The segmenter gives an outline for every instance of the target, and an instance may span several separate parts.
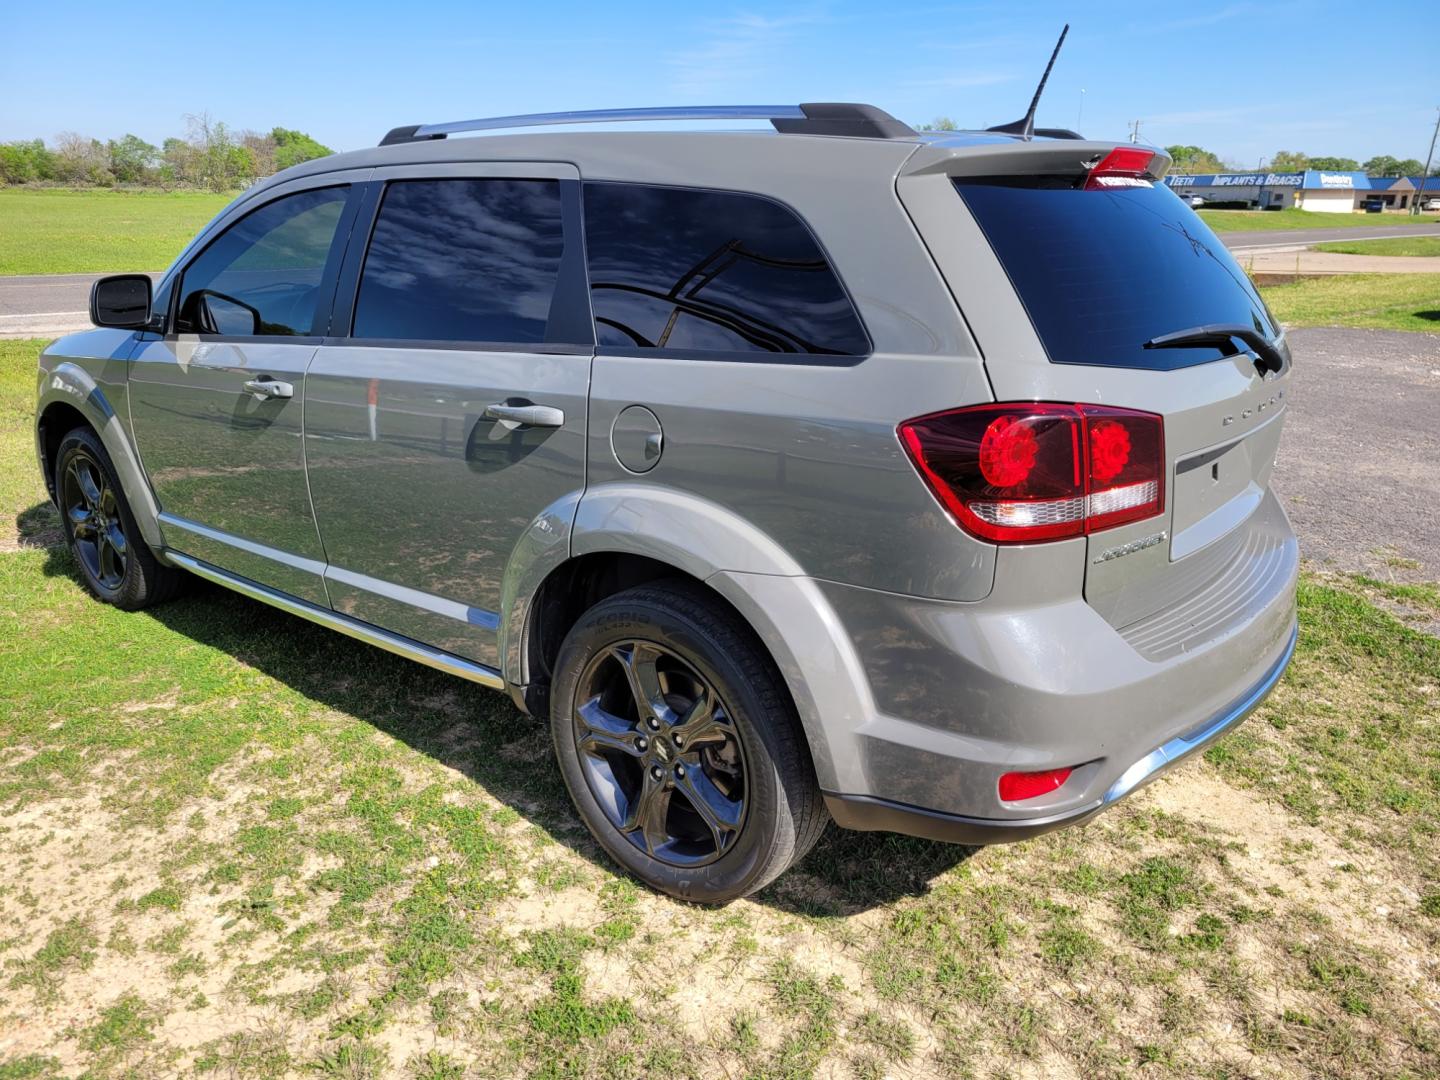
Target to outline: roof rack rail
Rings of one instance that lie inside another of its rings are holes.
[[[904,138],[916,135],[913,129],[882,110],[870,105],[846,103],[804,103],[799,105],[750,106],[693,106],[590,110],[516,115],[393,128],[381,141],[380,146],[439,139],[458,133],[526,127],[596,123],[667,120],[711,120],[766,119],[781,133],[879,138]]]

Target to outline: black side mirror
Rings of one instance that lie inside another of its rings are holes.
[[[262,322],[260,312],[252,306],[227,295],[209,290],[203,290],[194,295],[194,304],[198,313],[199,332],[214,335],[241,336],[254,336],[261,334]]]
[[[141,329],[148,325],[151,317],[152,281],[147,274],[121,274],[100,278],[94,284],[90,293],[89,310],[91,320],[96,326],[127,329]]]

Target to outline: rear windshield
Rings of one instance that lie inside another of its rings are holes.
[[[1212,231],[1166,186],[1077,191],[1067,179],[1060,188],[1030,177],[992,181],[966,177],[955,185],[1007,271],[1052,362],[1167,370],[1213,361],[1225,354],[1215,346],[1145,350],[1144,343],[1158,336],[1217,322],[1250,326],[1273,338],[1280,330],[1247,276]]]

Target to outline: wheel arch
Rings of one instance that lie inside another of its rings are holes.
[[[158,508],[135,451],[116,411],[102,389],[84,368],[70,363],[62,363],[45,373],[36,409],[36,449],[48,493],[55,500],[55,460],[60,443],[68,432],[80,426],[87,427],[95,433],[108,453],[143,538],[151,549],[157,551],[164,546],[158,520]]]
[[[827,731],[836,723],[853,726],[869,707],[868,683],[836,613],[801,567],[767,535],[718,505],[672,489],[618,483],[577,497],[568,545],[552,542],[543,546],[548,558],[534,555],[507,571],[500,646],[505,678],[526,710],[541,717],[548,713],[549,676],[565,633],[588,607],[623,589],[668,578],[684,580],[700,586],[748,627],[779,672],[801,722],[822,789],[832,789],[838,781]],[[540,533],[553,533],[554,513],[536,520],[553,522]]]

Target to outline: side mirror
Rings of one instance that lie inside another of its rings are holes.
[[[152,282],[149,276],[142,274],[122,274],[99,278],[92,287],[89,303],[90,320],[97,326],[126,329],[141,329],[149,324],[151,316]]]
[[[198,311],[200,332],[205,334],[235,336],[254,336],[261,334],[262,324],[260,313],[256,308],[232,297],[208,290],[203,290],[196,294],[194,302]]]

